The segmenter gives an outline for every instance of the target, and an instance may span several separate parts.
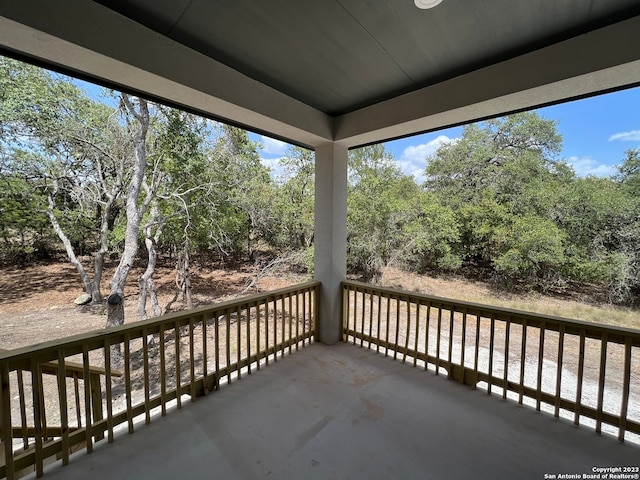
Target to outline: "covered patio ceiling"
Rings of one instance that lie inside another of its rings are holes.
[[[313,148],[333,141],[348,148],[630,86],[640,83],[640,3],[636,0],[533,0],[521,3],[510,0],[445,0],[433,9],[421,10],[410,0],[232,0],[64,0],[0,0],[0,47],[3,53],[23,58],[106,85],[133,92],[300,145]]]

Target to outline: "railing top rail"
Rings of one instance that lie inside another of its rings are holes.
[[[43,361],[52,361],[58,357],[54,353],[64,348],[67,354],[74,354],[78,347],[86,344],[98,346],[104,344],[106,338],[110,338],[119,343],[126,333],[137,335],[142,335],[143,330],[152,332],[162,325],[179,323],[186,324],[191,318],[200,317],[210,318],[241,305],[253,306],[267,301],[276,300],[289,295],[314,289],[320,286],[320,281],[310,281],[262,293],[250,295],[214,304],[202,306],[194,309],[172,313],[158,317],[133,322],[122,325],[94,331],[23,347],[14,350],[0,351],[0,363],[8,362],[13,365],[17,365],[35,356]]]
[[[615,326],[606,325],[580,320],[532,312],[516,310],[504,307],[493,306],[424,294],[415,292],[378,286],[355,281],[345,280],[342,285],[362,291],[374,293],[381,293],[390,297],[409,301],[414,303],[429,304],[436,306],[446,306],[458,312],[509,321],[520,324],[526,320],[529,325],[533,326],[544,323],[546,329],[555,330],[562,324],[569,332],[584,331],[585,337],[600,337],[602,333],[607,333],[610,341],[624,343],[624,338],[631,338],[633,346],[640,346],[640,330]]]

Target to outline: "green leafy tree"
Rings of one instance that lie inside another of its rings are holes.
[[[96,301],[102,301],[100,286],[104,259],[108,249],[109,231],[117,214],[125,177],[128,171],[125,133],[121,124],[114,120],[114,109],[90,99],[70,80],[30,65],[0,57],[0,125],[2,129],[3,177],[13,179],[13,185],[27,187],[26,191],[13,193],[32,199],[27,203],[33,210],[32,219],[45,214],[64,247],[70,260],[78,270],[86,292]],[[78,255],[93,252],[94,266],[93,280]]]
[[[428,158],[425,187],[435,192],[453,208],[458,208],[466,204],[479,202],[485,190],[492,190],[501,204],[509,204],[514,208],[526,209],[533,208],[543,198],[534,198],[534,203],[521,201],[528,184],[569,178],[572,174],[565,164],[554,159],[561,149],[562,140],[554,121],[544,119],[532,112],[526,112],[477,124],[465,125],[462,136],[458,141],[443,145],[434,155]]]
[[[270,232],[265,233],[271,244],[281,250],[291,250],[296,251],[308,249],[312,246],[314,230],[315,156],[313,151],[299,147],[289,147],[284,158],[278,162],[283,171],[276,180],[277,186],[274,192],[275,196],[271,204],[273,225]]]
[[[411,199],[407,206],[406,213],[407,218],[401,233],[403,239],[397,254],[402,259],[404,268],[421,272],[430,271],[444,271],[457,270],[461,265],[461,259],[455,251],[456,247],[460,240],[460,231],[459,224],[452,209],[442,203],[438,197],[431,192],[421,191]]]
[[[386,266],[393,257],[398,239],[398,227],[402,225],[401,217],[405,205],[417,192],[417,187],[412,179],[403,175],[390,153],[386,151],[383,145],[374,145],[350,151],[348,161],[349,174],[348,181],[348,189],[347,230],[348,234],[347,255],[348,270],[361,274],[364,280],[377,279],[381,274],[381,268]]]
[[[498,253],[493,260],[495,271],[510,285],[522,283],[528,286],[537,286],[544,289],[555,284],[562,271],[562,267],[565,263],[565,234],[553,221],[531,214],[523,216],[514,217],[510,223],[502,225],[494,234],[494,240],[497,244]]]
[[[214,155],[216,159],[213,164],[219,178],[219,192],[224,195],[217,224],[225,239],[226,256],[238,256],[246,254],[250,259],[254,257],[254,252],[261,248],[264,237],[271,228],[269,207],[273,189],[273,182],[266,167],[262,164],[258,150],[258,144],[250,139],[247,132],[239,128],[226,125],[221,125],[221,134],[215,146]]]
[[[626,156],[622,164],[618,168],[618,174],[616,179],[622,184],[623,188],[636,198],[640,198],[640,149],[626,151]]]
[[[476,269],[511,284],[520,283],[535,285],[551,281],[554,277],[551,273],[565,264],[563,235],[552,219],[559,197],[559,186],[574,178],[574,173],[566,164],[556,159],[561,147],[561,139],[554,121],[543,119],[533,112],[528,112],[466,126],[459,140],[442,146],[427,162],[425,188],[453,210],[459,226],[460,241],[452,245],[454,253],[466,268]]]

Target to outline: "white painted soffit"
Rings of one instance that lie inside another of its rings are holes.
[[[8,49],[44,62],[119,86],[124,86],[199,112],[303,145],[312,146],[332,140],[332,118],[309,106],[138,24],[96,3],[83,0],[65,0],[63,9],[60,2],[44,1],[13,1],[0,3],[0,44]]]
[[[640,16],[629,20],[597,30],[509,60],[343,115],[335,119],[335,140],[349,147],[358,146],[469,122],[483,118],[491,117],[637,84],[640,84]]]

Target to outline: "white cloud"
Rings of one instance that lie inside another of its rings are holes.
[[[632,131],[616,133],[609,138],[609,141],[614,141],[618,140],[623,141],[640,141],[640,130],[632,130]]]
[[[260,140],[263,145],[262,151],[268,154],[283,155],[289,145],[285,142],[261,135]]]
[[[436,152],[442,145],[457,142],[456,138],[453,139],[444,135],[441,135],[425,144],[421,144],[413,146],[409,146],[404,149],[402,154],[397,163],[406,175],[413,175],[419,184],[425,181],[424,172],[426,165],[426,158]]]
[[[272,171],[280,167],[278,164],[282,157],[276,158],[265,158],[261,157],[261,163]]]
[[[599,164],[597,161],[589,157],[580,157],[572,156],[567,159],[567,161],[574,169],[577,175],[581,177],[585,177],[589,175],[600,177],[605,177],[613,175],[617,172],[616,167],[612,165]]]

